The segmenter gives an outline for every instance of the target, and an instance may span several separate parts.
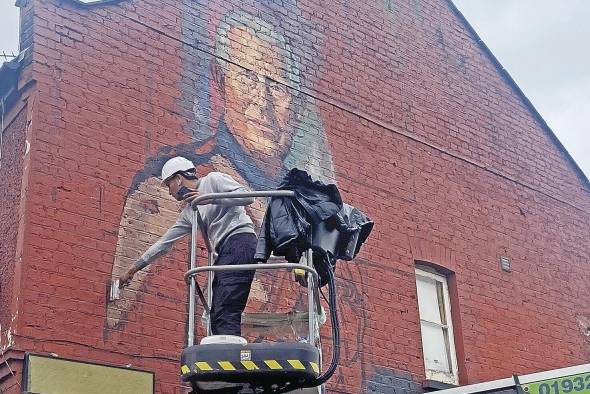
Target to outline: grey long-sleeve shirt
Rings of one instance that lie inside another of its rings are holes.
[[[253,222],[246,212],[244,206],[253,203],[255,198],[251,198],[221,199],[212,204],[198,206],[200,218],[198,225],[206,241],[208,249],[212,253],[213,261],[217,261],[217,246],[230,235],[241,233],[255,233]],[[136,261],[135,265],[141,269],[148,265],[158,257],[169,251],[173,243],[191,232],[193,219],[193,209],[188,203],[180,214],[175,224],[171,226],[163,236],[159,239]],[[200,194],[231,192],[245,192],[249,190],[238,183],[229,175],[218,172],[212,172],[198,180],[197,189]]]

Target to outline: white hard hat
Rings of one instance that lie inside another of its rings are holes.
[[[179,172],[190,170],[195,168],[194,164],[189,160],[180,156],[178,156],[170,159],[163,165],[161,175],[162,184],[174,175]]]

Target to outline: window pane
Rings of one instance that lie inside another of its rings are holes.
[[[420,319],[436,323],[441,324],[441,313],[439,309],[439,299],[436,282],[433,279],[417,276],[417,289]]]
[[[424,349],[423,348],[426,369],[450,373],[449,359],[447,351],[447,342],[446,333],[443,328],[430,325],[424,322],[421,326],[422,341]]]

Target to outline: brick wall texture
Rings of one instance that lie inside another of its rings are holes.
[[[20,220],[19,213],[21,185],[23,174],[23,158],[25,151],[25,128],[27,112],[24,108],[6,128],[2,136],[2,144],[0,148],[0,179],[2,179],[2,188],[0,188],[0,230],[1,237],[0,258],[0,325],[3,333],[11,325],[13,318],[14,274],[16,258],[16,249]]]
[[[105,305],[105,283],[123,272],[176,218],[178,206],[156,180],[163,162],[180,153],[198,164],[198,172],[225,171],[254,189],[273,187],[285,167],[305,168],[317,178],[336,182],[346,202],[363,210],[375,221],[375,229],[355,262],[339,264],[337,272],[343,348],[340,367],[327,387],[333,393],[417,392],[425,378],[414,270],[417,261],[427,262],[453,272],[451,284],[460,380],[464,384],[589,362],[589,284],[590,191],[586,182],[510,84],[504,78],[446,0],[321,1],[317,0],[131,0],[88,7],[64,0],[31,0],[20,4],[31,18],[33,51],[29,74],[36,99],[26,109],[32,119],[27,188],[19,284],[11,287],[10,273],[14,266],[16,215],[24,142],[17,132],[24,122],[21,115],[6,129],[2,153],[1,228],[1,305],[3,312],[14,287],[19,291],[11,334],[14,349],[56,353],[63,357],[137,367],[155,371],[157,393],[186,393],[179,380],[178,357],[186,341],[187,293],[182,276],[187,267],[187,241],[179,242],[173,251],[139,274],[118,303]],[[256,306],[280,291],[263,280],[255,282],[251,299]],[[509,256],[513,271],[501,272],[498,256]],[[249,211],[258,224],[265,206],[257,204]],[[0,313],[4,338],[10,316]],[[324,342],[329,342],[329,329],[324,327]]]

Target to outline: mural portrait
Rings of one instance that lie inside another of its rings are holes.
[[[111,277],[117,278],[154,242],[175,222],[178,214],[178,203],[170,197],[158,178],[162,164],[171,157],[179,154],[193,160],[202,174],[205,169],[228,173],[238,181],[254,190],[272,189],[287,171],[294,167],[305,169],[316,179],[334,183],[334,172],[330,150],[318,109],[313,99],[301,93],[306,75],[295,55],[294,46],[306,44],[289,37],[282,28],[281,16],[289,13],[271,12],[272,3],[257,2],[255,10],[228,9],[220,12],[217,19],[208,21],[209,25],[183,38],[184,42],[196,42],[184,47],[180,106],[189,119],[183,132],[187,139],[161,149],[146,161],[144,168],[138,170],[128,191],[120,221]],[[121,299],[107,306],[105,332],[123,327],[128,312],[134,307],[145,283],[146,276],[152,265],[138,273]],[[188,19],[197,10],[206,10],[210,3],[190,1],[185,4],[193,11],[186,13],[184,24],[194,27],[192,20]],[[256,205],[249,207],[249,213],[259,226],[265,209],[259,198]],[[194,37],[207,37],[207,43],[199,42]],[[255,282],[251,295],[256,299],[257,289]],[[178,266],[186,267],[186,261],[177,261]],[[292,2],[287,6],[296,9],[296,2]],[[208,50],[198,49],[204,45]]]
[[[237,9],[228,4],[222,11],[219,4],[212,6],[211,2],[186,0],[183,16],[183,55],[178,108],[186,121],[180,140],[162,148],[147,158],[143,168],[138,168],[127,193],[121,215],[112,272],[113,279],[119,276],[176,221],[179,209],[178,203],[170,197],[158,178],[162,164],[173,156],[182,155],[193,161],[201,174],[210,170],[228,173],[238,181],[254,190],[273,189],[288,170],[295,167],[305,170],[315,178],[325,182],[336,183],[331,151],[318,106],[313,97],[303,93],[306,88],[306,66],[302,65],[301,56],[310,45],[301,34],[302,27],[294,27],[282,19],[287,15],[300,14],[297,1],[285,1],[279,6],[270,1],[258,1],[245,6],[253,9]],[[368,364],[363,350],[362,337],[365,331],[367,316],[365,301],[366,290],[359,285],[366,273],[354,263],[350,267],[342,266],[337,273],[339,277],[338,303],[347,333],[356,333],[351,337],[343,336],[341,362],[356,371],[354,380],[364,380]],[[122,299],[107,306],[105,325],[105,337],[112,331],[124,329],[128,313],[137,308],[143,294],[147,289],[150,270],[156,270],[159,262],[137,273],[131,285],[122,292]],[[249,299],[256,308],[271,298],[289,297],[294,281],[285,275],[268,286],[255,278]],[[258,198],[256,204],[247,208],[256,225],[260,225],[265,210],[264,201]],[[332,380],[336,386],[347,386],[341,371]],[[166,262],[184,271],[187,263],[179,260]],[[294,308],[306,302],[300,297],[290,303]],[[323,343],[331,343],[330,335],[325,331]],[[207,15],[206,24],[200,19],[198,15]]]

